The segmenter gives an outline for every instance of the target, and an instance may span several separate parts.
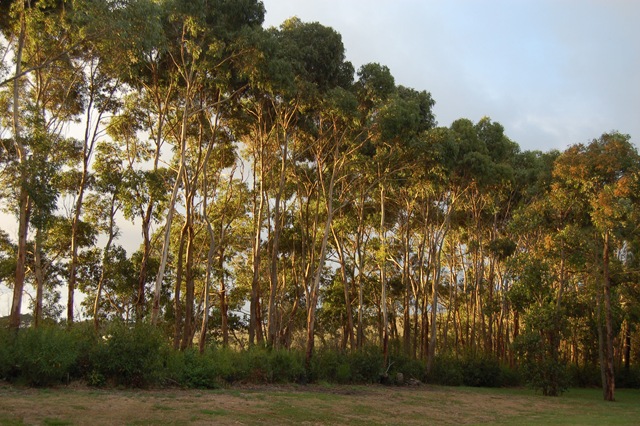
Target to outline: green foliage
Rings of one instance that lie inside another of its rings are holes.
[[[166,374],[169,382],[183,386],[197,388],[216,388],[226,383],[242,382],[257,383],[290,383],[307,381],[304,366],[304,355],[301,351],[287,350],[270,350],[262,348],[253,348],[247,351],[235,351],[223,348],[209,348],[202,354],[192,348],[183,352],[174,352],[169,355]]]
[[[183,386],[191,388],[206,388],[213,389],[219,387],[218,373],[218,369],[209,351],[201,355],[194,349],[189,349],[182,352],[172,352],[168,358],[167,375],[171,383],[177,383]]]
[[[15,358],[15,354],[13,350],[15,342],[15,333],[11,331],[5,326],[0,327],[0,379],[6,379],[10,377],[13,367]]]
[[[95,372],[94,367],[97,352],[99,351],[100,345],[104,342],[99,333],[96,332],[92,323],[88,322],[75,323],[71,331],[72,338],[77,349],[77,356],[74,364],[71,369],[70,373],[71,377],[79,379],[88,377],[91,373]],[[89,384],[95,384],[89,380]]]
[[[280,349],[273,349],[254,348],[244,353],[239,353],[241,359],[245,360],[240,364],[246,367],[245,374],[241,374],[243,379],[251,382],[266,383],[301,382],[306,381],[306,375],[304,365],[304,354],[300,351]]]
[[[78,356],[78,347],[73,335],[68,331],[56,326],[45,326],[47,327],[32,328],[20,330],[14,341],[13,350],[13,365],[14,379],[29,385],[40,386],[46,386],[67,381]]]
[[[461,386],[464,381],[461,362],[455,357],[448,355],[436,357],[433,363],[432,370],[427,376],[428,383],[449,386]]]
[[[155,383],[160,380],[160,373],[167,355],[168,347],[164,338],[157,329],[149,325],[143,324],[133,326],[118,322],[110,325],[107,329],[91,361],[93,374],[104,376],[107,380],[116,384],[136,387],[140,387]]]
[[[462,385],[476,387],[500,387],[519,386],[521,382],[520,371],[501,364],[497,359],[490,356],[480,354],[476,355],[468,354],[460,358],[447,354],[445,355],[437,356],[434,361],[431,373],[427,377],[427,381],[430,383],[448,386],[460,386]]]
[[[280,382],[302,382],[306,381],[306,376],[304,364],[304,355],[301,351],[279,350],[269,351],[268,362],[267,378],[269,383]]]
[[[336,383],[378,383],[385,371],[383,364],[383,355],[379,348],[375,346],[370,345],[358,350],[347,353],[330,349],[324,349],[316,353],[312,359],[312,364],[309,379],[312,381],[324,381]],[[398,372],[402,372],[409,377],[411,372],[397,368],[389,371]]]
[[[467,386],[480,387],[498,387],[502,385],[502,371],[498,360],[490,356],[484,355],[468,355],[462,359],[461,365],[461,369],[463,377],[463,384]]]
[[[312,359],[312,363],[310,375],[310,379],[314,381],[322,381],[342,383],[349,383],[351,380],[352,374],[350,365],[348,363],[347,356],[343,353],[338,351],[326,349],[322,349],[315,354]]]
[[[567,367],[567,374],[569,375],[570,385],[574,387],[586,388],[591,387],[602,387],[600,367],[594,364],[578,365],[572,364]]]
[[[356,351],[349,355],[349,361],[352,373],[352,381],[358,383],[375,383],[379,381],[382,373],[384,372],[384,359],[379,347],[373,346],[365,346],[363,349]]]
[[[553,356],[553,349],[538,332],[528,331],[518,336],[514,343],[514,348],[520,356],[523,377],[527,384],[534,389],[539,390],[546,396],[558,396],[568,389],[569,383],[569,376],[566,364],[557,355]]]
[[[389,377],[394,381],[398,373],[400,373],[404,376],[404,380],[413,379],[423,382],[426,378],[426,365],[424,361],[412,359],[403,355],[401,356],[391,356],[390,359],[391,364],[389,368]],[[399,385],[403,383],[395,383]]]
[[[344,367],[346,364],[345,355],[340,352],[323,348],[315,353],[311,359],[311,370],[310,379],[314,381],[322,381],[344,383],[348,383],[351,378],[351,369]],[[340,381],[338,378],[338,370],[342,370]]]
[[[621,388],[640,389],[640,367],[635,366],[628,369],[622,368],[617,368],[616,373],[615,380],[616,388]]]

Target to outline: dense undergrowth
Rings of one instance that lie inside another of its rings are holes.
[[[426,363],[393,353],[388,365],[384,365],[382,353],[374,345],[358,351],[344,352],[331,349],[321,349],[314,354],[310,368],[305,367],[304,351],[253,347],[243,351],[212,346],[201,355],[195,348],[177,352],[170,348],[166,338],[155,328],[144,325],[134,327],[116,323],[106,328],[102,333],[97,333],[88,325],[79,325],[70,330],[57,326],[23,329],[16,334],[5,329],[0,329],[0,378],[15,383],[32,386],[49,386],[81,380],[92,386],[122,386],[126,387],[175,386],[194,388],[214,388],[236,383],[300,383],[323,382],[343,384],[387,383],[398,384],[414,379],[423,382],[453,386],[503,387],[525,385],[525,380],[521,371],[501,364],[495,359],[484,356],[440,356],[435,359],[431,374],[426,374]],[[599,369],[570,367],[566,370],[569,386],[598,386],[600,382]],[[625,371],[620,369],[617,380],[619,387],[640,388],[640,370]]]

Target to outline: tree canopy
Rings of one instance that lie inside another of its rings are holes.
[[[31,295],[34,322],[91,320],[97,329],[107,320],[149,322],[169,332],[176,349],[208,344],[305,348],[308,363],[319,346],[354,352],[373,344],[383,352],[386,364],[394,351],[425,362],[429,370],[437,356],[481,355],[526,368],[530,380],[549,395],[562,392],[568,367],[601,366],[605,399],[614,400],[615,371],[639,362],[638,288],[640,157],[629,136],[614,130],[560,152],[522,151],[500,123],[487,117],[476,122],[462,117],[447,127],[439,126],[433,111],[435,101],[428,91],[398,85],[387,66],[369,62],[356,71],[347,58],[340,33],[320,23],[291,18],[277,28],[263,28],[264,8],[259,0],[201,0],[33,1],[2,2],[0,12],[0,199],[3,210],[17,219],[17,239],[0,230],[0,282],[13,290],[10,328],[20,328],[23,296]],[[122,248],[125,227],[137,227],[140,248],[129,254]],[[67,301],[66,317],[60,302]]]

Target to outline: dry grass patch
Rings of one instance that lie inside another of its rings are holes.
[[[254,424],[340,424],[373,425],[400,424],[408,425],[435,424],[629,424],[640,418],[640,391],[619,392],[620,402],[609,404],[599,400],[600,394],[598,390],[576,391],[559,398],[543,397],[527,390],[453,388],[432,386],[406,387],[312,385],[306,386],[241,386],[217,391],[185,390],[100,390],[79,386],[44,389],[22,388],[5,385],[0,387],[0,425],[42,424],[49,425],[195,425],[216,424],[221,425]]]

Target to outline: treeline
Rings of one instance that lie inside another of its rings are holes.
[[[257,0],[60,0],[3,2],[0,11],[2,62],[0,69],[0,172],[2,205],[18,219],[17,241],[0,233],[1,280],[14,289],[9,328],[20,328],[23,294],[30,294],[34,326],[64,317],[69,327],[81,316],[75,310],[77,293],[81,291],[84,316],[91,318],[97,331],[106,320],[148,323],[165,332],[175,349],[187,350],[197,343],[204,354],[207,345],[303,350],[308,371],[319,346],[350,354],[372,346],[379,347],[383,366],[391,366],[390,353],[423,362],[427,373],[433,372],[440,357],[489,359],[522,369],[528,380],[551,395],[563,391],[568,367],[588,370],[599,366],[605,399],[613,400],[616,371],[629,371],[639,360],[637,328],[640,292],[638,281],[640,158],[628,135],[612,132],[560,152],[521,151],[496,121],[459,119],[447,127],[437,126],[431,94],[396,84],[389,68],[372,62],[356,70],[346,59],[340,35],[330,28],[292,18],[277,28],[263,29],[264,6]],[[118,243],[123,218],[139,226],[142,243],[130,257]],[[61,291],[67,291],[66,316],[60,304]]]

